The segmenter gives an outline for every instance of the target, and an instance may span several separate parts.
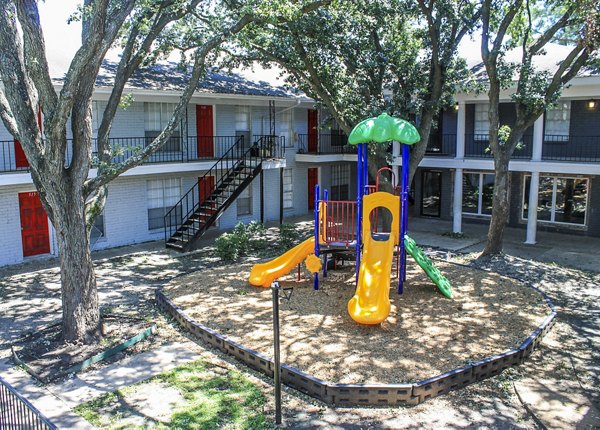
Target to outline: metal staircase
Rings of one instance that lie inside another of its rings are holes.
[[[217,220],[262,170],[263,160],[279,156],[284,147],[281,143],[284,138],[276,136],[258,136],[252,146],[248,149],[244,144],[244,136],[239,136],[234,145],[220,158],[216,162],[180,200],[167,212],[164,218],[166,246],[181,251],[193,249],[194,244]]]

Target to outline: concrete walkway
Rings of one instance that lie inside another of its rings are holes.
[[[198,359],[198,353],[194,351],[194,342],[167,344],[153,350],[145,352],[96,370],[72,378],[58,384],[50,384],[43,387],[39,386],[31,376],[12,364],[9,360],[0,361],[0,372],[3,378],[13,386],[60,429],[77,429],[86,430],[95,428],[86,421],[72,411],[74,407],[107,393],[148,379],[165,371],[170,370],[177,366]]]

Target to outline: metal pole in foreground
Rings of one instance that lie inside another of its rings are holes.
[[[278,282],[273,282],[271,286],[272,291],[273,311],[274,350],[274,378],[275,400],[275,423],[278,425],[282,423],[281,408],[281,390],[280,367],[280,342],[279,319],[279,292],[280,286]]]

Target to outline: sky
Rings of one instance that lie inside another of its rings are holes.
[[[66,72],[73,57],[81,45],[81,22],[75,22],[67,23],[70,16],[77,10],[77,6],[83,2],[79,0],[47,0],[38,2],[39,13],[45,40],[47,55],[49,62],[51,77],[61,76]],[[250,80],[259,81],[265,81],[276,86],[283,85],[283,81],[279,78],[279,69],[275,68],[266,70],[257,65],[253,70],[236,70],[236,72]],[[112,50],[107,55],[107,59],[118,62],[119,52]],[[175,54],[171,60],[178,61],[179,55]]]

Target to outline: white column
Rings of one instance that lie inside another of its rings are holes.
[[[534,122],[533,131],[532,161],[541,161],[542,157],[543,134],[544,122],[544,116],[543,114]]]
[[[453,233],[462,233],[462,211],[463,189],[463,168],[456,168],[454,175],[454,183],[453,206]]]
[[[529,194],[528,211],[527,229],[526,238],[525,244],[529,244],[532,245],[536,244],[537,216],[538,201],[539,179],[539,172],[532,172],[531,177]]]
[[[392,154],[392,167],[394,174],[395,183],[392,185],[397,186],[401,183],[399,165],[401,158],[401,145],[398,141],[393,141]]]
[[[464,159],[465,149],[466,113],[465,102],[458,102],[459,109],[457,114],[456,145],[456,159]]]

